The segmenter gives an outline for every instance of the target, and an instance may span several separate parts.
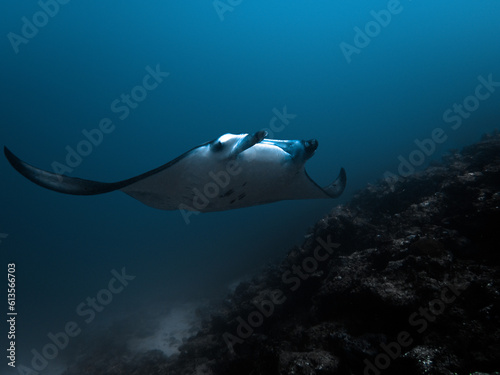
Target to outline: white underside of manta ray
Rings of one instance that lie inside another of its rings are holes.
[[[219,211],[245,207],[283,200],[336,198],[343,193],[346,183],[346,173],[342,167],[336,181],[325,187],[320,187],[309,177],[305,170],[305,163],[314,153],[318,145],[317,140],[283,140],[265,139],[267,132],[261,131],[252,134],[225,134],[214,140],[193,148],[171,161],[155,169],[127,180],[111,183],[93,181],[61,175],[39,169],[20,160],[5,146],[4,151],[9,162],[16,170],[28,179],[41,186],[58,192],[76,195],[94,195],[119,190],[151,207],[164,210],[183,210],[204,212]]]

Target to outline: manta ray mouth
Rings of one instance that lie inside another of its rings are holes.
[[[315,139],[311,139],[313,140],[303,141],[302,141],[304,148],[304,153],[305,159],[308,159],[313,156],[315,152],[318,147],[318,141]]]

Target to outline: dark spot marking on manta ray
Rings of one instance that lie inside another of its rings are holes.
[[[230,204],[232,204],[237,200],[235,199],[234,199],[230,201]]]
[[[234,189],[229,189],[229,190],[219,196],[219,198],[223,198],[231,195],[234,194]]]
[[[242,193],[238,196],[238,200],[239,200],[243,199],[246,195],[246,193]]]

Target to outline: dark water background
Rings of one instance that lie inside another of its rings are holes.
[[[49,332],[60,332],[68,321],[78,322],[84,338],[95,327],[136,311],[162,310],[181,302],[225,294],[228,284],[283,256],[292,245],[299,243],[310,226],[339,203],[346,201],[354,191],[380,178],[387,171],[397,174],[400,155],[406,159],[417,147],[415,140],[426,140],[439,127],[447,139],[426,156],[421,168],[451,148],[458,148],[478,140],[483,133],[497,128],[500,109],[500,86],[480,89],[481,99],[466,99],[469,111],[460,123],[442,119],[446,111],[475,93],[481,77],[500,82],[500,3],[496,1],[354,1],[224,1],[229,10],[216,10],[213,1],[83,2],[71,1],[51,7],[52,17],[40,15],[41,3],[6,0],[0,4],[1,53],[0,141],[25,161],[49,170],[54,162],[64,163],[68,145],[74,149],[85,138],[81,131],[95,129],[103,118],[111,119],[115,128],[68,175],[104,181],[123,180],[161,165],[190,148],[228,132],[245,133],[268,127],[277,111],[297,115],[286,124],[276,122],[276,139],[319,139],[319,149],[306,168],[313,179],[325,185],[335,178],[341,165],[348,171],[348,186],[341,200],[291,201],[226,212],[198,215],[187,226],[179,212],[156,211],[118,192],[92,197],[67,196],[40,188],[18,175],[2,156],[0,163],[0,260],[4,275],[10,262],[16,262],[18,316],[16,342],[18,361],[29,366],[31,348],[41,350]],[[74,308],[108,286],[113,268],[137,277],[88,325]],[[143,82],[148,67],[170,73],[130,113],[112,111],[111,103]],[[358,45],[368,44],[346,58],[341,48],[343,42],[355,47],[356,27],[374,36],[369,41],[357,38]],[[40,24],[37,34],[16,45],[14,33],[21,37],[25,20]],[[5,284],[2,289],[2,315],[7,313]],[[0,369],[6,373],[17,373],[7,367],[3,359]]]

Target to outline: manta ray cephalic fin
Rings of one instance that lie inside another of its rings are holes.
[[[242,152],[258,143],[259,143],[268,135],[267,131],[263,130],[261,130],[253,134],[249,134],[244,137],[235,145],[231,151],[232,158],[233,157],[235,157]]]

